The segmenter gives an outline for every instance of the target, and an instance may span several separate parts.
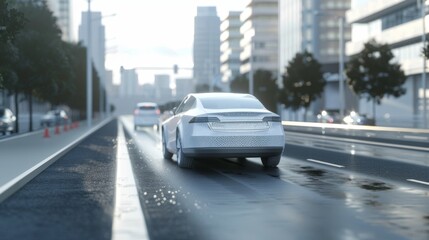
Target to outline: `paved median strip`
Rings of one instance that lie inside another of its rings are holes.
[[[128,152],[127,145],[122,124],[118,122],[117,156],[117,166],[115,204],[113,224],[112,235],[113,240],[149,239],[147,228],[140,203],[137,189]]]
[[[307,159],[307,161],[313,162],[321,164],[330,166],[338,168],[344,168],[344,166],[330,163],[318,160],[312,159]]]

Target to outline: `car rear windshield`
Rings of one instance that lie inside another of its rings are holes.
[[[156,110],[156,107],[154,106],[141,106],[140,105],[139,110]]]
[[[202,97],[201,102],[204,108],[209,109],[237,109],[241,108],[248,109],[264,109],[264,106],[257,100],[253,98],[245,98],[225,97],[220,98],[203,98]]]

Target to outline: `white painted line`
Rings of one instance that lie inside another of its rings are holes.
[[[406,139],[421,140],[429,140],[428,137],[416,136],[404,135],[403,138]]]
[[[420,180],[411,179],[407,179],[407,181],[421,184],[426,185],[428,185],[429,187],[429,182],[420,181]]]
[[[112,231],[112,240],[118,240],[149,239],[147,228],[140,203],[138,193],[130,160],[128,152],[127,145],[122,124],[118,121],[117,157],[116,187],[114,217]]]
[[[344,168],[344,166],[330,163],[318,160],[312,159],[307,159],[307,161],[313,162],[326,165],[335,167],[340,168]]]

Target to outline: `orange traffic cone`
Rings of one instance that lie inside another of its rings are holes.
[[[49,132],[49,128],[47,127],[45,127],[44,133],[43,137],[45,138],[49,138],[50,136]]]
[[[60,130],[58,125],[56,125],[55,129],[55,133],[56,135],[60,134]]]

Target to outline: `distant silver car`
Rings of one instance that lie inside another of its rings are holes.
[[[0,107],[0,134],[1,132],[4,136],[7,132],[11,133],[15,132],[15,129],[16,117],[12,111],[8,108]]]
[[[134,110],[134,128],[136,131],[140,127],[151,127],[155,126],[158,127],[160,122],[160,111],[159,107],[156,103],[150,102],[142,102],[137,104]]]
[[[285,141],[284,131],[280,117],[276,114],[267,110],[257,98],[248,94],[224,93],[201,93],[187,95],[173,113],[175,114],[163,122],[161,131],[163,156],[167,159],[171,159],[173,154],[177,154],[177,162],[180,167],[192,167],[194,158],[201,157],[261,157],[262,162],[265,167],[277,167],[284,149]]]
[[[42,127],[46,127],[63,125],[68,124],[69,120],[69,119],[68,115],[66,111],[61,109],[55,109],[57,110],[52,110],[47,112],[42,118],[40,123]]]

